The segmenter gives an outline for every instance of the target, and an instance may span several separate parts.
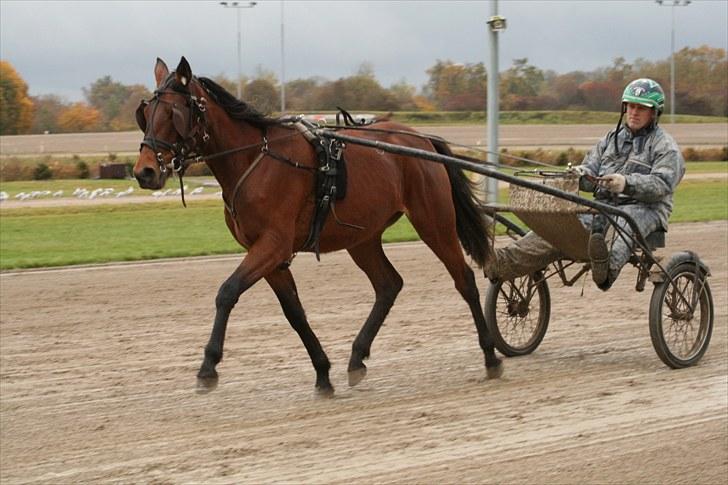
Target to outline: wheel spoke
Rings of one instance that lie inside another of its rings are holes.
[[[704,283],[696,284],[694,275],[690,273],[682,273],[675,278],[673,283],[665,294],[662,316],[662,325],[664,340],[671,352],[677,357],[684,360],[691,358],[696,352],[700,350],[707,330],[704,326],[704,309],[702,304]]]
[[[535,336],[539,323],[540,306],[537,300],[532,300],[534,293],[531,277],[522,277],[512,281],[503,282],[499,292],[502,297],[498,299],[496,313],[499,317],[499,327],[501,334],[512,347],[519,348],[527,346]],[[527,312],[522,315],[522,308],[527,308]]]

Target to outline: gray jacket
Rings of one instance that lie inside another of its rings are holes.
[[[617,173],[624,175],[626,179],[625,192],[617,197],[601,189],[597,190],[595,198],[603,202],[620,205],[629,204],[640,204],[658,213],[663,230],[666,231],[673,204],[673,192],[685,173],[685,163],[677,144],[670,135],[657,126],[652,130],[642,130],[635,135],[624,126],[617,135],[617,151],[614,142],[615,131],[611,131],[587,154],[582,163],[583,172],[596,177]],[[596,187],[584,177],[580,177],[580,189],[586,191],[594,191]]]

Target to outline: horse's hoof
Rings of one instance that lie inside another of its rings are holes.
[[[330,386],[316,386],[316,396],[319,398],[333,398],[334,396],[334,390],[333,386],[329,385]]]
[[[218,384],[218,376],[212,377],[198,377],[197,379],[196,394],[206,394],[216,389]]]
[[[502,361],[496,366],[492,367],[486,367],[486,379],[497,379],[502,376],[503,372],[504,365]]]
[[[360,383],[365,377],[367,373],[367,367],[362,367],[357,369],[351,370],[348,373],[348,382],[350,387],[353,387]]]

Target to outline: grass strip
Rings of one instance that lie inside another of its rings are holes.
[[[235,253],[242,251],[229,233],[224,222],[222,203],[218,201],[198,200],[185,209],[176,201],[150,204],[101,205],[89,207],[22,208],[0,210],[0,269],[11,269],[136,260]],[[670,222],[728,220],[728,184],[719,180],[687,180],[680,185],[675,195],[675,208]],[[418,236],[407,219],[403,217],[384,233],[384,242],[417,240]],[[507,192],[504,188],[500,195],[500,202],[507,202]]]

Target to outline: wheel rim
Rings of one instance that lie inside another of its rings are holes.
[[[496,308],[496,313],[498,320],[498,327],[503,338],[511,347],[519,349],[529,347],[538,336],[541,308],[539,298],[534,298],[538,289],[530,277],[523,277],[510,281],[504,281],[500,288]]]
[[[709,317],[710,318],[704,278],[698,278],[696,283],[694,274],[691,272],[678,274],[674,279],[674,285],[670,285],[666,292],[661,310],[661,328],[664,342],[672,354],[679,359],[686,361],[694,357],[700,352],[707,337]],[[691,313],[690,306],[694,307]]]

